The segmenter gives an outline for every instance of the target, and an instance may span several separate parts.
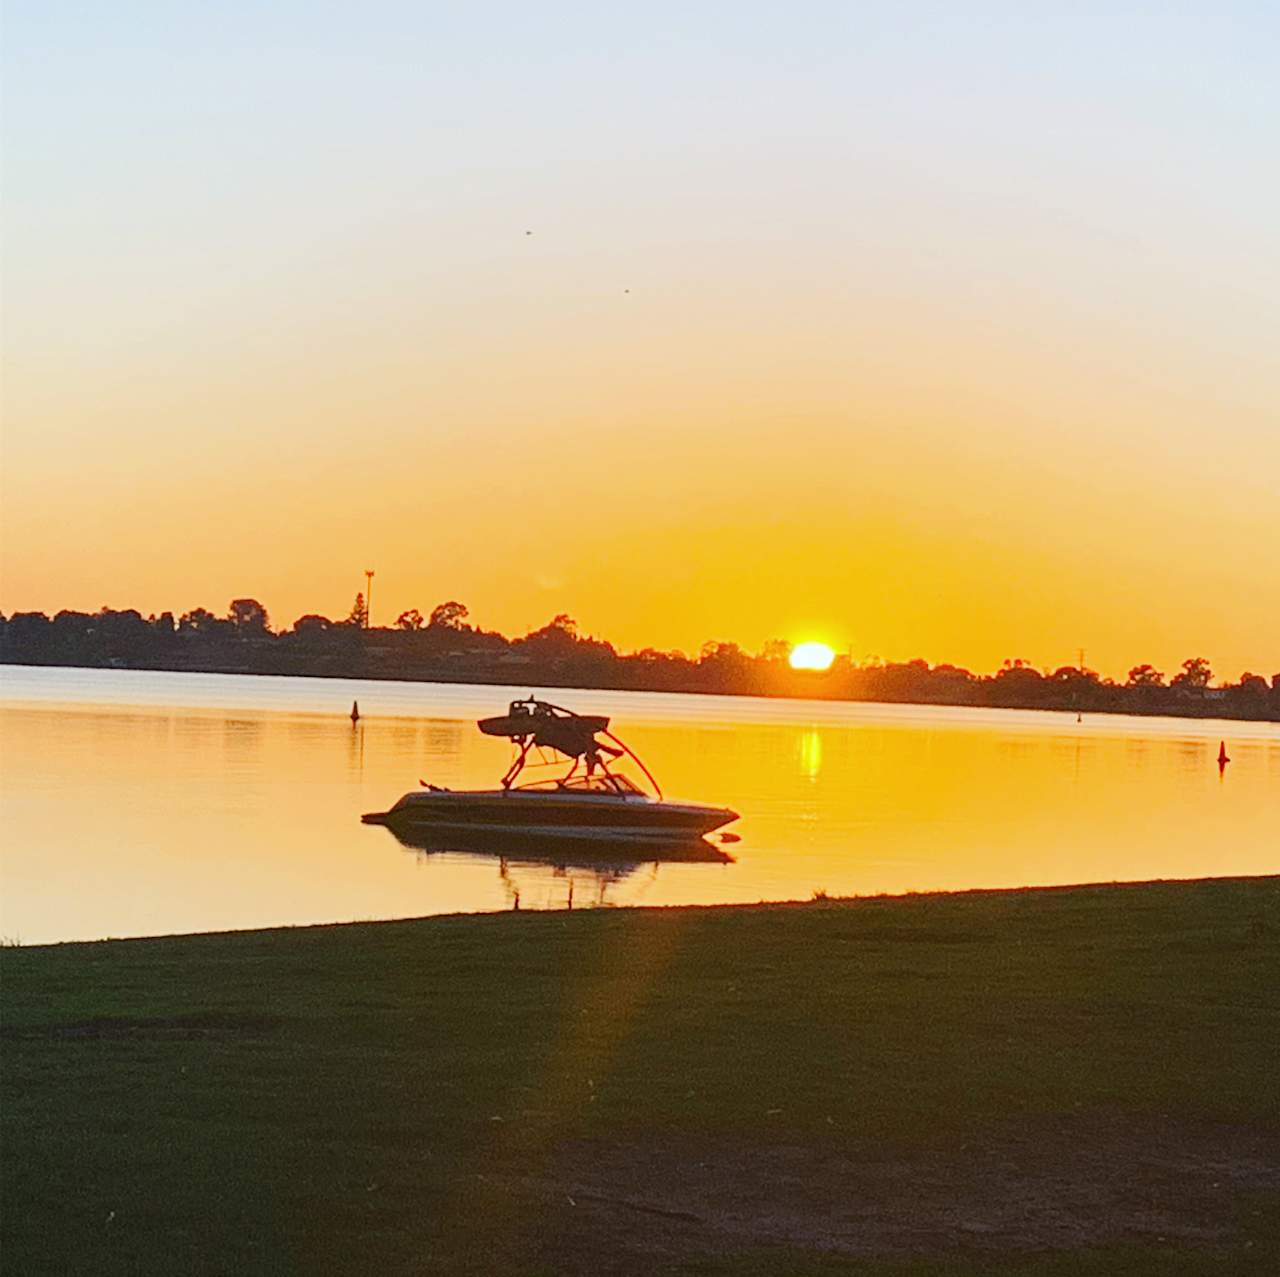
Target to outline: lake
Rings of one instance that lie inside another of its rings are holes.
[[[614,728],[643,756],[670,796],[730,806],[742,813],[732,863],[576,865],[404,848],[387,829],[361,825],[361,812],[385,809],[420,780],[455,788],[492,786],[508,763],[509,746],[477,732],[473,721],[536,689],[0,666],[0,830],[3,834],[0,939],[21,944],[508,909],[727,903],[916,891],[1275,873],[1280,865],[1280,725],[1055,713],[552,689],[546,696],[571,708],[611,714]],[[1222,774],[1214,761],[1223,738],[1233,759]],[[356,725],[347,718],[354,699],[365,717]]]

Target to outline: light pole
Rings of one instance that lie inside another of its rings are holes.
[[[367,585],[365,603],[366,610],[365,623],[365,628],[369,630],[371,623],[372,581],[375,574],[374,570],[365,570]]]

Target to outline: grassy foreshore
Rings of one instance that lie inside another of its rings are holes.
[[[1273,1271],[1280,1258],[1280,879],[1252,879],[733,908],[505,915],[6,950],[0,956],[4,1017],[4,1255],[7,1272],[560,1272],[1177,1273]]]

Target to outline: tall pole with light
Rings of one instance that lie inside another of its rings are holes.
[[[371,623],[372,581],[375,574],[374,570],[368,569],[365,572],[367,583],[365,602],[365,628],[369,630]]]

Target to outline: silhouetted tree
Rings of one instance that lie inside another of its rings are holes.
[[[1011,660],[1006,658],[1001,668],[993,677],[993,681],[997,683],[1016,685],[1038,684],[1044,680],[1039,671],[1021,658]]]
[[[53,626],[49,618],[43,612],[31,612],[27,613],[15,613],[10,617],[7,628],[9,637],[18,647],[37,648],[47,643]]]
[[[699,654],[699,663],[737,662],[747,658],[738,644],[730,641],[721,641],[709,640],[702,645]]]
[[[401,613],[396,619],[395,626],[402,631],[413,632],[420,631],[424,625],[424,620],[420,612],[415,608]]]
[[[261,637],[269,633],[269,618],[266,608],[254,598],[240,598],[232,601],[229,606],[228,618],[239,637]]]
[[[198,607],[181,615],[178,626],[180,633],[191,635],[210,636],[218,632],[221,624],[216,616],[206,609]]]
[[[52,625],[60,643],[83,641],[96,630],[96,618],[86,613],[68,610],[61,610],[53,617]]]
[[[789,642],[783,639],[771,639],[766,642],[760,652],[760,659],[767,662],[778,664],[785,664],[789,659],[792,647]]]
[[[368,611],[363,592],[357,592],[351,610],[344,624],[358,628],[365,628],[368,623]]]
[[[1095,684],[1099,681],[1099,676],[1096,671],[1070,666],[1064,666],[1056,669],[1049,677],[1050,681],[1059,684],[1068,686],[1079,685],[1088,683]]]
[[[292,628],[294,633],[301,636],[314,637],[325,633],[334,627],[335,623],[325,616],[316,614],[305,614],[295,621]]]
[[[464,605],[454,600],[450,600],[437,605],[430,614],[428,624],[430,628],[459,630],[463,627],[469,615],[469,609]]]
[[[1150,664],[1146,663],[1130,668],[1125,685],[1132,688],[1162,688],[1164,684],[1164,677],[1163,673]]]
[[[518,643],[538,649],[549,656],[565,655],[572,651],[578,642],[577,631],[577,623],[568,614],[559,613],[547,625],[524,636]]]
[[[1192,658],[1182,662],[1182,672],[1174,676],[1170,686],[1192,690],[1205,690],[1212,680],[1212,671],[1209,661],[1204,658]]]
[[[93,619],[98,632],[109,645],[137,643],[143,640],[147,633],[147,625],[138,611],[134,609],[115,610],[103,606]]]

